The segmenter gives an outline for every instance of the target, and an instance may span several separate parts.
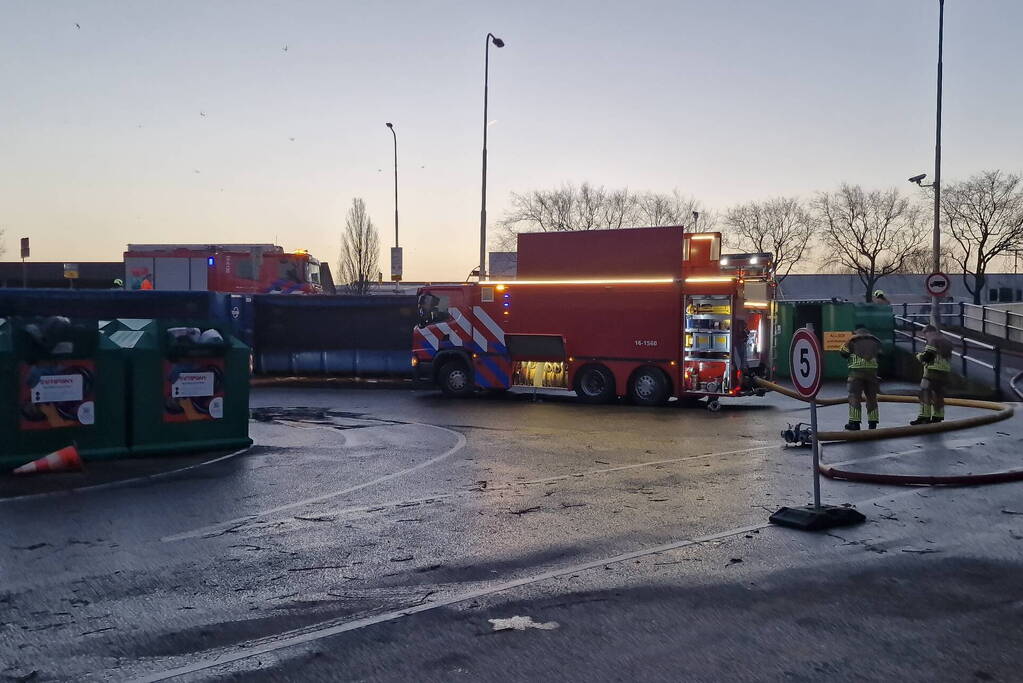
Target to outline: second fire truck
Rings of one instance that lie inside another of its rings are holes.
[[[413,333],[413,364],[418,378],[437,383],[445,394],[464,397],[480,389],[504,390],[513,386],[570,389],[586,402],[603,403],[623,396],[640,405],[664,404],[671,398],[708,398],[708,407],[716,411],[721,397],[755,393],[754,377],[773,377],[771,345],[775,290],[770,254],[721,254],[721,233],[687,233],[681,227],[519,234],[517,278],[458,285],[429,286],[419,289],[419,322]]]

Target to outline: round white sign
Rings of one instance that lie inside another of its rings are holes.
[[[943,296],[949,291],[951,285],[950,278],[945,274],[940,272],[936,272],[929,275],[926,280],[926,288],[928,293],[932,296],[938,297]]]
[[[800,394],[807,397],[815,396],[819,391],[822,379],[821,354],[820,345],[813,333],[806,329],[800,329],[794,335],[792,340],[790,358],[790,372],[793,385]]]

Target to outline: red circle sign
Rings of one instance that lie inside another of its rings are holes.
[[[944,296],[949,290],[951,285],[950,278],[945,274],[940,272],[936,272],[929,275],[926,280],[926,288],[929,295],[937,297]]]
[[[793,384],[797,392],[808,399],[816,396],[820,390],[822,379],[822,352],[820,344],[815,334],[807,328],[801,328],[794,333],[790,348],[790,373]]]

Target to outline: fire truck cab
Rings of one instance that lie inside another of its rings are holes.
[[[517,279],[422,287],[418,294],[418,323],[413,332],[412,362],[418,378],[437,383],[446,395],[467,396],[480,389],[504,390],[513,386],[571,389],[585,402],[598,403],[625,397],[640,405],[657,405],[674,398],[710,398],[708,405],[716,410],[719,397],[754,393],[753,377],[771,377],[771,325],[774,295],[770,254],[722,255],[720,233],[686,234],[681,227],[519,235]]]

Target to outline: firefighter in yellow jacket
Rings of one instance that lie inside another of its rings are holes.
[[[840,353],[848,362],[848,384],[849,422],[845,426],[845,430],[860,430],[862,418],[861,397],[865,397],[868,414],[868,425],[870,429],[876,429],[879,419],[879,414],[877,396],[879,391],[878,360],[881,350],[881,341],[863,326],[858,326],[853,335],[840,349]]]
[[[923,366],[923,377],[921,381],[920,402],[920,415],[909,424],[915,425],[942,422],[944,417],[944,401],[951,368],[952,345],[944,335],[934,326],[928,324],[923,331],[926,345],[923,351],[917,354],[917,358]]]

